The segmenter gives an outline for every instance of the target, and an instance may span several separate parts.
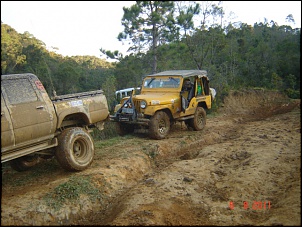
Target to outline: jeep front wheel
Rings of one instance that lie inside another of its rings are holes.
[[[206,113],[203,107],[197,107],[194,116],[194,118],[190,119],[188,123],[190,124],[188,125],[194,129],[192,130],[198,131],[203,130],[206,124]]]
[[[64,130],[58,137],[58,141],[59,145],[56,149],[55,155],[57,160],[63,168],[69,171],[81,171],[87,168],[92,163],[94,156],[94,144],[93,140],[91,136],[87,131],[82,128],[78,127],[70,128]]]
[[[160,111],[158,113],[157,111],[151,119],[150,118],[149,130],[149,134],[151,138],[156,139],[163,139],[166,137],[170,130],[170,121],[169,117],[166,112]]]

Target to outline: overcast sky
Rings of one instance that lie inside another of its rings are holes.
[[[89,55],[99,57],[101,56],[100,48],[113,51],[118,50],[125,55],[128,45],[123,45],[117,38],[118,34],[124,30],[121,21],[123,14],[123,6],[128,7],[136,3],[133,1],[42,1],[1,1],[1,21],[15,29],[19,33],[23,33],[27,31],[35,37],[45,43],[48,48],[55,47],[59,49],[56,52],[65,56],[84,55]],[[231,10],[236,16],[231,22],[240,21],[252,25],[257,22],[264,22],[264,18],[268,19],[269,23],[272,19],[280,25],[286,24],[296,28],[301,28],[301,1],[224,1],[222,6],[225,11],[227,16]],[[295,20],[295,24],[289,24],[284,21],[288,14],[292,14]]]

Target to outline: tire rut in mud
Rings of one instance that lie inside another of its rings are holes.
[[[156,156],[152,160],[152,169],[146,173],[142,173],[141,177],[136,179],[136,183],[130,187],[126,187],[123,191],[119,191],[118,195],[115,195],[115,198],[108,201],[107,209],[100,210],[88,215],[83,219],[76,222],[77,225],[109,225],[126,207],[127,197],[131,197],[131,191],[135,189],[138,185],[147,184],[154,184],[152,177],[158,174],[162,171],[168,168],[176,162],[188,160],[192,160],[198,157],[202,157],[202,149],[207,146],[214,144],[222,143],[237,137],[240,133],[241,126],[236,124],[234,120],[230,118],[227,126],[222,131],[221,126],[215,126],[215,123],[210,120],[208,122],[209,127],[202,132],[197,133],[192,131],[189,136],[185,135],[189,132],[186,130],[182,130],[180,134],[177,127],[166,140],[156,141],[155,149],[152,149],[152,153],[158,152]],[[177,146],[167,146],[167,143],[171,145],[171,141],[177,141],[178,145]],[[203,211],[203,215],[207,214]]]

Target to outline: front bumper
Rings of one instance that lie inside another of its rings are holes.
[[[146,118],[145,118],[144,114],[137,114],[135,110],[130,108],[122,108],[120,112],[116,112],[114,115],[110,115],[110,121],[117,122],[123,122],[125,123],[132,124],[149,125],[150,119]]]

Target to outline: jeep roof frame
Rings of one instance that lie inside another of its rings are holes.
[[[168,70],[170,71],[165,71],[158,73],[148,75],[145,77],[149,77],[166,76],[180,76],[184,78],[190,77],[192,76],[196,76],[207,77],[207,71],[205,70]]]

